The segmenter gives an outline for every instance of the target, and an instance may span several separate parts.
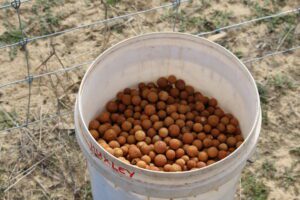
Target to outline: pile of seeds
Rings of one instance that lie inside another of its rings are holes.
[[[104,149],[124,162],[130,164],[136,165],[141,168],[152,170],[170,172],[185,171],[204,167],[224,158],[234,151],[238,147],[242,144],[243,140],[238,120],[232,114],[226,113],[218,106],[218,101],[214,98],[209,98],[197,91],[191,86],[186,84],[184,80],[178,79],[171,74],[168,78],[162,77],[158,79],[156,83],[152,82],[148,83],[138,83],[138,89],[126,88],[117,94],[115,99],[110,101],[106,105],[106,110],[101,113],[98,117],[90,122],[89,127],[90,133]]]

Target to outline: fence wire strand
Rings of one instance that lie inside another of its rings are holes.
[[[0,133],[13,131],[14,130],[22,128],[25,128],[31,125],[33,125],[39,123],[43,121],[49,121],[53,119],[59,118],[59,117],[71,115],[73,114],[73,110],[68,110],[70,111],[61,112],[58,114],[48,115],[50,116],[41,119],[35,120],[31,122],[29,122],[26,124],[24,124],[17,126],[12,127],[7,129],[1,130],[0,129]]]
[[[43,39],[50,37],[52,37],[71,32],[81,29],[92,27],[104,24],[115,20],[124,19],[130,17],[155,11],[164,8],[173,7],[178,3],[175,3],[179,0],[175,0],[175,2],[156,7],[133,13],[131,13],[115,17],[102,20],[96,21],[92,23],[81,25],[71,28],[44,35],[30,38],[28,38],[28,42],[31,42],[36,40]],[[196,35],[200,36],[220,32],[220,31],[239,27],[248,24],[260,21],[277,17],[279,17],[293,13],[295,13],[300,12],[300,7],[298,8],[297,8],[281,12],[275,14],[257,18],[234,24],[215,29],[211,31],[199,33]],[[19,42],[18,42],[10,44],[1,46],[0,45],[0,49],[2,49],[19,45]],[[190,1],[191,0],[183,0],[179,2],[181,3],[186,3]]]
[[[274,56],[285,53],[290,52],[295,50],[300,49],[300,44],[299,46],[293,47],[285,50],[272,52],[266,54],[260,57],[258,57],[246,59],[243,60],[243,63],[248,64],[246,63],[251,63],[259,61],[268,57]]]
[[[11,2],[11,6],[14,8],[15,8],[17,15],[19,24],[19,28],[21,32],[22,36],[22,39],[20,43],[22,46],[24,52],[26,63],[27,72],[28,84],[28,98],[26,116],[26,127],[29,121],[30,112],[31,98],[31,87],[32,83],[29,60],[29,52],[27,46],[27,37],[24,31],[22,24],[20,13],[20,8],[22,4],[23,3],[19,0],[15,0]]]
[[[73,71],[73,70],[81,68],[93,62],[93,60],[89,60],[84,62],[67,67],[56,70],[49,72],[39,74],[31,76],[32,80],[46,76],[54,74],[63,73],[69,71]],[[268,57],[273,56],[280,54],[282,54],[293,51],[299,49],[300,49],[300,46],[296,46],[285,50],[272,52],[266,54],[260,57],[250,58],[242,59],[244,64],[246,64],[258,61]],[[28,78],[23,78],[25,79],[21,79],[14,81],[13,81],[0,85],[0,89],[6,87],[17,84],[18,84],[29,81],[28,80]]]
[[[0,10],[3,9],[12,8],[12,7],[11,3],[6,3],[8,4],[4,4],[0,6]],[[24,3],[32,1],[30,0],[25,0],[21,1],[21,3]]]
[[[173,32],[175,32],[176,25],[178,17],[179,8],[181,3],[181,0],[173,0],[173,8],[175,11],[173,14],[173,21],[174,19],[173,26]]]
[[[73,65],[69,67],[63,68],[49,72],[44,73],[36,75],[32,75],[30,78],[32,79],[32,81],[35,79],[50,75],[59,73],[64,72],[71,71],[75,69],[80,68],[84,66],[92,63],[93,61],[94,60],[90,60],[79,64]],[[30,80],[27,78],[23,78],[25,79],[22,79],[14,81],[1,85],[0,84],[0,88],[6,87],[9,86],[16,84],[26,82]]]
[[[160,9],[166,8],[174,6],[174,3],[171,3],[167,4],[144,10],[115,17],[102,20],[96,21],[95,22],[83,25],[81,25],[71,28],[60,31],[40,36],[32,37],[33,38],[28,38],[28,42],[31,42],[36,40],[43,39],[50,37],[58,36],[59,35],[64,34],[78,30],[86,28],[88,28],[100,25],[117,20],[135,16],[138,15],[147,13],[159,10]],[[0,46],[0,49],[11,47],[19,45],[19,42],[17,42],[12,44]],[[182,0],[181,3],[185,3],[191,1],[189,0]]]
[[[285,12],[281,12],[271,15],[265,16],[257,18],[242,22],[219,28],[218,28],[214,30],[205,32],[202,32],[196,35],[200,36],[206,35],[208,34],[217,33],[224,30],[235,28],[245,25],[253,23],[260,21],[269,19],[277,17],[280,17],[288,14],[300,12],[300,7],[295,9],[284,11]]]

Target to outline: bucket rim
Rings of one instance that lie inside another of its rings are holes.
[[[140,168],[134,165],[125,163],[109,153],[88,133],[88,137],[103,151],[106,152],[109,157],[115,161],[133,169],[138,172],[149,173],[149,175],[157,174],[162,175],[175,175],[192,176],[197,173],[207,171],[212,171],[219,166],[223,165],[225,161],[236,156],[241,150],[249,140],[250,136],[255,133],[255,129],[260,119],[260,100],[258,91],[257,86],[253,77],[248,69],[242,61],[235,55],[230,51],[221,45],[211,41],[205,38],[194,35],[188,33],[172,32],[152,32],[127,38],[115,44],[104,51],[92,62],[85,73],[80,85],[77,98],[78,115],[83,124],[83,128],[84,128],[86,132],[90,132],[87,125],[82,118],[82,102],[81,95],[84,89],[85,82],[90,74],[94,68],[97,61],[101,58],[112,52],[124,47],[123,44],[130,44],[131,41],[140,42],[144,39],[151,39],[152,36],[160,37],[161,39],[166,38],[175,37],[177,36],[181,39],[186,39],[199,40],[205,45],[213,47],[213,49],[221,52],[225,55],[232,58],[240,67],[243,71],[254,87],[254,91],[256,98],[256,103],[255,107],[256,113],[248,135],[243,142],[235,151],[230,154],[225,158],[205,167],[193,170],[176,172],[171,172],[157,171]]]

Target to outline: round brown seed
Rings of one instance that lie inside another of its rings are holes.
[[[158,101],[156,104],[156,108],[159,110],[165,110],[166,108],[166,103],[162,101]]]
[[[218,157],[220,160],[226,157],[227,156],[227,152],[223,150],[220,150],[218,153]]]
[[[196,163],[197,165],[196,161],[192,160],[188,160],[190,161],[187,161],[187,167],[189,170],[195,168],[196,168]]]
[[[140,148],[139,150],[138,147],[134,145],[131,145],[128,150],[129,157],[132,159],[136,158],[140,158],[142,155],[141,150],[140,152]]]
[[[123,156],[123,150],[120,148],[116,148],[113,150],[113,154],[115,157],[119,157],[118,158]]]
[[[223,143],[222,143],[217,147],[221,150],[227,151],[228,149],[228,148],[227,144]]]
[[[147,96],[148,101],[152,103],[153,103],[157,102],[158,98],[158,96],[156,92],[149,92]]]
[[[173,124],[174,124],[174,119],[168,116],[168,118],[167,116],[164,120],[164,124],[167,128],[168,127]]]
[[[200,153],[199,151],[198,157],[199,161],[206,162],[208,159],[208,155],[205,151],[201,151]]]
[[[196,147],[192,145],[190,146],[188,146],[186,153],[189,155],[187,156],[194,157],[198,156],[198,151],[197,147]]]
[[[155,141],[154,147],[154,151],[159,154],[165,153],[166,149],[167,151],[167,146],[165,142],[163,141],[157,141],[156,143]]]
[[[210,133],[211,129],[212,129],[211,125],[207,124],[203,126],[205,127],[203,128],[204,132],[209,133]]]
[[[113,113],[118,111],[118,104],[117,103],[113,101],[109,101],[106,105],[106,107],[107,111]]]
[[[167,164],[163,167],[164,171],[169,172],[171,171],[172,167],[172,165],[171,164]]]
[[[124,145],[126,142],[126,138],[127,137],[123,136],[120,135],[117,139],[117,140],[120,145]]]
[[[211,147],[207,149],[207,153],[210,158],[214,158],[218,156],[218,151],[216,147]]]
[[[197,161],[196,167],[198,168],[202,168],[206,166],[206,163],[201,161],[199,161],[198,163]]]
[[[160,91],[158,95],[159,99],[162,101],[167,101],[167,100],[169,96],[169,94],[165,91]]]
[[[163,126],[163,122],[162,121],[158,121],[153,124],[153,128],[157,130],[161,129]]]
[[[135,144],[136,142],[135,136],[133,135],[129,135],[127,138],[127,143],[130,144]]]
[[[235,137],[231,136],[227,138],[226,142],[229,147],[234,147],[236,145],[237,141]]]
[[[178,148],[175,152],[176,154],[176,158],[181,158],[185,153],[185,152],[182,148]]]
[[[136,165],[141,168],[146,168],[147,164],[145,161],[141,160],[139,161],[138,161]]]
[[[209,99],[208,103],[209,105],[214,107],[217,106],[218,103],[216,99],[214,98],[210,98],[212,99]]]
[[[236,127],[234,125],[230,124],[229,123],[226,127],[226,131],[231,134],[235,133],[236,129]]]
[[[130,105],[131,103],[131,96],[128,94],[124,94],[122,97],[122,103],[126,105]]]
[[[174,150],[170,149],[166,151],[166,156],[168,160],[174,160],[176,156],[176,152]]]
[[[176,78],[174,75],[169,75],[167,80],[169,80],[167,81],[171,84],[175,84],[177,79]]]
[[[137,106],[140,105],[140,104],[142,100],[140,96],[136,95],[132,96],[132,97],[131,101],[133,105]]]
[[[178,79],[175,84],[175,87],[180,90],[184,90],[185,88],[185,83],[182,79]]]
[[[193,126],[193,130],[198,133],[202,131],[203,129],[203,127],[201,123],[194,123]]]
[[[205,138],[203,141],[204,148],[205,146],[207,148],[212,146],[212,140],[208,138]]]
[[[139,130],[135,132],[135,138],[137,141],[141,141],[145,140],[146,136],[145,132],[141,130]]]
[[[116,139],[117,137],[117,132],[116,134],[115,130],[111,129],[109,129],[105,131],[103,138],[107,141],[108,141],[108,142]]]
[[[184,133],[182,139],[183,143],[186,144],[192,144],[192,143],[194,139],[194,137],[192,133]]]
[[[176,139],[172,139],[169,141],[169,145],[171,149],[176,150],[182,146],[182,142],[180,140]]]
[[[152,123],[151,120],[147,119],[146,119],[142,121],[142,125],[143,129],[147,130],[152,127]]]
[[[182,167],[180,168],[183,168],[184,167],[186,163],[185,160],[184,160],[181,158],[178,159],[174,162]]]
[[[168,135],[168,129],[164,127],[162,128],[160,128],[159,131],[159,136],[163,138],[167,137]]]
[[[113,140],[109,142],[108,144],[111,148],[115,149],[113,148],[119,148],[120,146],[120,145],[117,141]]]
[[[195,110],[199,111],[200,112],[204,111],[205,107],[203,103],[201,102],[196,102],[195,106]]]
[[[99,137],[99,132],[96,130],[90,130],[90,132],[93,137],[93,138],[97,140]]]
[[[220,134],[217,139],[222,143],[226,142],[227,138],[224,134]]]
[[[150,156],[146,155],[144,155],[141,157],[141,161],[142,160],[148,164],[150,164],[151,160]]]
[[[132,126],[132,125],[129,121],[125,121],[121,124],[123,125],[121,126],[123,131],[127,131],[131,130]]]
[[[110,113],[108,112],[102,112],[98,118],[97,118],[101,123],[105,123],[110,121]]]
[[[157,80],[157,85],[161,88],[166,88],[168,85],[168,80],[164,77],[162,77]]]
[[[201,150],[203,146],[202,141],[198,139],[197,139],[195,140],[194,140],[192,144],[198,148],[198,150]]]
[[[159,167],[163,167],[167,162],[167,160],[166,156],[162,154],[159,154],[155,156],[154,161],[155,165]]]
[[[98,120],[92,120],[89,124],[89,129],[93,129],[97,130],[99,128],[100,124]]]
[[[173,124],[169,126],[168,131],[169,131],[169,135],[172,137],[177,137],[180,133],[180,128],[177,126],[179,125]]]
[[[145,106],[144,110],[146,115],[150,116],[154,114],[155,114],[156,110],[155,106],[151,104],[149,104]]]
[[[208,160],[207,163],[207,165],[211,165],[212,164],[216,162],[213,160]]]
[[[212,115],[208,117],[208,123],[212,126],[214,127],[218,125],[219,121],[219,117],[215,115]]]

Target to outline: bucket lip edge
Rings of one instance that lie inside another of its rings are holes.
[[[153,35],[159,35],[167,37],[173,36],[173,37],[177,36],[182,37],[189,37],[197,40],[201,40],[212,47],[216,50],[222,51],[228,55],[226,56],[232,57],[247,75],[251,83],[254,87],[255,92],[256,96],[256,104],[255,106],[257,111],[250,131],[248,135],[240,146],[232,153],[224,159],[218,161],[208,166],[195,170],[176,172],[166,172],[150,170],[140,168],[134,165],[128,164],[125,163],[116,158],[105,150],[102,146],[97,143],[91,135],[87,135],[95,143],[105,152],[112,158],[118,162],[122,163],[139,171],[158,174],[168,174],[185,175],[189,174],[190,175],[196,172],[207,170],[214,170],[217,165],[221,165],[226,160],[238,153],[243,145],[248,141],[250,136],[254,131],[255,128],[258,123],[259,118],[260,114],[260,100],[258,91],[257,86],[253,77],[248,69],[244,63],[235,55],[230,51],[224,47],[203,37],[201,37],[187,33],[173,32],[152,32],[127,38],[119,42],[108,48],[95,58],[88,68],[82,80],[78,91],[77,102],[78,110],[80,119],[82,115],[81,100],[81,94],[83,91],[84,84],[88,76],[94,67],[96,62],[102,57],[111,52],[123,47],[119,45],[125,44],[131,41],[145,39]],[[84,129],[88,132],[87,124],[82,119]]]

